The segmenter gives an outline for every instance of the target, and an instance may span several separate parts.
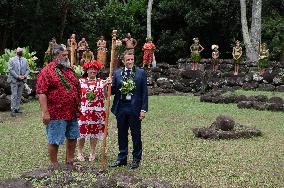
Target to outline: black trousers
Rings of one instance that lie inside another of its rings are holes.
[[[117,160],[121,161],[123,160],[127,160],[128,152],[128,131],[130,127],[133,145],[133,150],[132,154],[133,156],[133,160],[140,161],[142,157],[142,151],[141,130],[141,122],[139,119],[140,114],[135,113],[132,107],[130,102],[126,101],[127,102],[120,102],[118,110],[118,114],[116,115],[118,132],[118,138],[119,152]]]

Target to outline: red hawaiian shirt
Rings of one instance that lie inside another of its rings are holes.
[[[80,92],[80,85],[78,80],[75,76],[71,68],[64,68],[63,66],[59,65],[55,62],[50,62],[47,66],[43,68],[39,74],[37,79],[36,90],[37,94],[45,94],[47,97],[47,105],[51,120],[69,120],[78,118],[75,114],[79,112]],[[69,91],[60,79],[57,72],[56,73],[55,67],[58,67],[61,71],[65,79],[71,87]]]

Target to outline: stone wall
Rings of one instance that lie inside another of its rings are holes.
[[[6,111],[10,110],[10,106],[11,90],[10,85],[7,81],[7,76],[1,76],[0,74],[0,111]],[[35,96],[35,89],[36,79],[31,79],[29,80],[28,80],[27,84],[29,88],[30,89],[25,88],[21,99],[22,102],[27,102],[32,98]]]
[[[220,65],[218,71],[214,72],[212,70],[211,59],[202,59],[199,65],[199,70],[195,71],[191,70],[191,63],[185,59],[180,59],[177,63],[177,65],[171,65],[162,63],[157,65],[157,67],[147,70],[149,94],[152,95],[158,95],[162,93],[170,93],[175,94],[176,92],[201,94],[216,89],[240,89],[251,90],[274,91],[284,91],[284,65],[278,62],[272,62],[267,70],[261,76],[256,63],[248,63],[240,65],[240,75],[233,75],[234,66],[229,59],[220,60]]]

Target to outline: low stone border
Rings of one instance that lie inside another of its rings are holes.
[[[206,128],[193,128],[193,132],[197,138],[210,139],[232,139],[245,138],[249,138],[255,136],[261,136],[261,131],[257,129],[238,124],[236,124],[234,120],[229,116],[219,115],[216,119],[211,125],[210,127]]]
[[[261,95],[255,96],[247,96],[243,95],[235,96],[237,95],[223,96],[221,92],[217,92],[215,93],[211,93],[200,96],[200,101],[203,102],[209,102],[218,104],[219,103],[223,103],[227,104],[232,103],[236,103],[239,108],[249,108],[259,110],[282,111],[284,111],[284,102],[282,98],[278,97],[273,97],[269,98],[266,96]]]
[[[208,139],[232,139],[245,138],[249,138],[255,136],[261,136],[261,131],[257,129],[251,128],[249,128],[243,125],[237,125],[235,130],[231,131],[215,130],[217,129],[211,128],[194,128],[193,131],[194,135],[199,138]]]
[[[55,169],[46,168],[38,169],[28,172],[24,173],[21,178],[15,179],[0,180],[0,187],[15,188],[49,187],[82,187],[105,188],[119,187],[126,188],[136,188],[134,187],[146,188],[150,187],[157,188],[170,188],[174,187],[168,182],[152,178],[142,180],[142,178],[134,174],[127,172],[121,172],[108,176],[99,173],[97,169],[92,167],[84,166],[78,163],[73,166],[61,164]],[[201,186],[190,184],[184,184],[179,186],[184,188],[188,187],[193,188],[201,188]]]

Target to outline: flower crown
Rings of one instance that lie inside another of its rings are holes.
[[[103,68],[103,64],[102,66],[101,62],[97,61],[92,61],[94,62],[87,62],[83,64],[83,69],[86,70],[92,67],[98,70],[101,70]]]

